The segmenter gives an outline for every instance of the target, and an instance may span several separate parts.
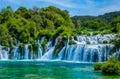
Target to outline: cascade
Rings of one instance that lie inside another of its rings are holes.
[[[9,55],[8,52],[9,54],[9,49],[4,49],[3,51],[2,47],[3,48],[0,44],[0,59],[5,60],[7,60],[9,56]]]
[[[75,45],[64,47],[60,52],[58,56],[58,60],[63,60],[74,61],[89,62],[99,62],[106,61],[107,60],[109,55],[111,54],[111,50],[113,47],[113,45],[106,45],[103,44],[99,45]]]
[[[21,60],[26,59],[24,60],[32,59],[49,60],[61,60],[72,61],[89,62],[100,62],[107,61],[109,56],[115,56],[119,57],[120,53],[120,51],[116,52],[117,53],[112,52],[112,51],[114,47],[114,45],[110,44],[110,40],[114,39],[116,38],[116,34],[108,34],[104,35],[99,35],[91,36],[93,35],[89,36],[83,35],[75,37],[71,37],[73,38],[71,40],[75,42],[77,44],[69,45],[70,39],[68,39],[68,43],[67,41],[64,46],[58,53],[57,57],[54,58],[53,53],[55,49],[55,47],[58,43],[58,37],[55,41],[54,45],[52,45],[53,43],[51,42],[53,42],[50,38],[49,40],[46,44],[46,48],[47,49],[43,50],[42,43],[44,42],[45,38],[46,37],[42,37],[41,40],[37,40],[36,44],[38,44],[38,50],[33,48],[34,47],[30,44],[26,44],[21,51],[20,47],[19,49],[19,45],[18,43],[16,47],[15,45],[14,47],[11,51],[8,47],[8,49],[3,49],[3,46],[0,45],[0,60],[11,59],[17,60]]]

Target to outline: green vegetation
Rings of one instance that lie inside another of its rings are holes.
[[[95,63],[94,66],[94,70],[99,70],[103,72],[101,73],[108,74],[120,74],[120,61],[116,60],[118,59],[110,58],[111,59],[107,62],[100,64],[102,63]]]
[[[58,36],[62,36],[63,41],[68,41],[66,40],[72,36],[75,36],[83,34],[86,35],[90,35],[90,32],[93,32],[93,35],[100,34],[116,33],[120,33],[120,12],[115,12],[109,13],[95,17],[93,16],[75,16],[71,18],[67,10],[60,10],[60,9],[53,6],[50,6],[46,8],[41,8],[33,7],[32,9],[28,9],[24,7],[20,7],[14,12],[10,6],[7,7],[0,10],[0,45],[8,47],[12,47],[12,46],[17,44],[17,41],[24,44],[28,43],[30,44],[34,44],[36,40],[40,39],[44,36],[46,40],[42,43],[43,48],[45,51],[46,46],[47,45],[45,45],[48,40],[51,39],[54,41]],[[107,20],[109,20],[109,24],[108,22]],[[74,44],[73,41],[72,43]]]
[[[102,64],[100,63],[95,63],[94,66],[94,70],[101,70],[101,68]]]
[[[117,12],[112,12],[104,14],[105,15],[95,16],[75,16],[71,18],[76,28],[79,27],[80,29],[79,30],[81,31],[86,30],[90,32],[92,31],[94,35],[99,34],[103,34],[116,33],[120,33],[120,11],[115,11]]]
[[[46,38],[42,43],[41,45],[43,48],[44,53],[46,49],[46,45],[48,41]]]
[[[64,39],[65,39],[69,38],[72,34],[72,32],[74,28],[72,21],[67,11],[65,10],[61,10],[58,8],[51,6],[50,6],[46,8],[39,8],[35,7],[31,9],[28,9],[24,7],[19,7],[14,13],[10,6],[8,6],[0,11],[0,44],[3,46],[10,46],[11,42],[12,42],[14,45],[16,40],[17,42],[17,40],[24,44],[29,43],[33,43],[38,39],[39,39],[44,36],[47,40],[51,38],[52,39],[54,40],[58,35],[62,35]],[[12,39],[12,41],[8,41],[10,40],[8,39]],[[45,44],[44,47],[43,49],[45,49]]]

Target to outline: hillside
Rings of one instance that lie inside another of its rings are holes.
[[[117,32],[114,30],[112,30],[116,28],[113,23],[113,21],[116,21],[113,19],[115,19],[120,16],[120,11],[114,11],[116,12],[105,13],[104,15],[94,16],[75,16],[71,17],[72,20],[75,26],[76,27],[80,27],[81,30],[85,29],[88,30],[92,29],[92,31],[95,30],[101,30],[112,29],[110,30]],[[115,22],[117,23],[119,23],[119,21]],[[118,18],[117,20],[119,20]]]

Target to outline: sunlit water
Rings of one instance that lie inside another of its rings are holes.
[[[78,63],[69,62],[53,61],[0,61],[0,79],[120,79],[120,76],[112,75],[105,75],[100,72],[94,72],[93,65],[92,63],[80,63],[76,62]]]

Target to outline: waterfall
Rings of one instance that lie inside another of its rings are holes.
[[[61,60],[75,61],[88,62],[99,62],[106,61],[107,60],[109,55],[110,55],[110,51],[109,50],[114,46],[110,45],[71,45],[73,46],[68,46],[63,48],[60,52],[58,56],[58,59]]]
[[[45,40],[45,37],[42,37],[41,40],[37,40],[36,43],[35,43],[38,48],[37,50],[36,46],[34,49],[33,45],[29,44],[25,44],[22,48],[19,48],[19,43],[11,49],[10,48],[4,49],[3,46],[0,45],[0,60],[11,59],[17,60],[21,60],[25,59],[28,60],[32,59],[47,60],[62,60],[71,61],[88,62],[100,62],[107,61],[109,56],[114,56],[120,58],[120,51],[116,52],[117,53],[112,52],[114,45],[110,44],[110,40],[114,39],[116,38],[116,34],[108,34],[104,35],[98,35],[92,36],[83,35],[75,37],[72,37],[72,39],[68,39],[68,41],[64,41],[65,44],[63,48],[57,53],[59,55],[55,55],[58,57],[55,57],[53,56],[55,48],[58,43],[58,38],[56,39],[54,43],[51,43],[54,41],[50,39],[49,40],[45,45],[45,50],[43,50],[42,44]],[[70,40],[74,41],[77,44],[69,45],[69,44]],[[53,44],[55,45],[52,45]]]
[[[70,45],[63,47],[63,49],[59,52],[58,56],[58,60],[64,60],[73,61],[88,62],[100,62],[107,61],[109,56],[112,54],[113,53],[111,53],[114,46],[112,44],[108,44],[110,41],[111,40],[116,38],[116,34],[107,34],[103,36],[102,35],[90,36],[82,35],[84,36],[78,36],[77,35],[76,40],[73,36],[72,39],[76,44],[77,45]]]
[[[18,47],[14,47],[13,51],[12,49],[13,54],[12,59],[20,59],[20,55]]]
[[[42,56],[42,51],[41,47],[39,47],[38,54],[38,58],[39,60]]]
[[[25,50],[24,59],[29,59],[29,49],[28,48],[29,44],[25,45]]]
[[[54,47],[53,47],[47,51],[41,58],[43,60],[48,60],[52,59],[53,54],[52,54],[54,50]]]
[[[3,60],[7,60],[9,56],[9,49],[8,48],[4,50],[1,48],[3,48],[0,44],[0,59]]]
[[[55,47],[56,46],[58,42],[58,38],[56,38],[54,46],[52,46],[52,42],[50,40],[47,44],[47,47],[50,49],[40,58],[43,60],[52,60],[53,58],[53,54]]]

